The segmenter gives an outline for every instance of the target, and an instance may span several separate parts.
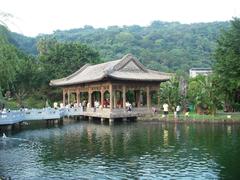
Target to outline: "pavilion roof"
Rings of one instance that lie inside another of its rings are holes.
[[[120,80],[137,81],[154,81],[161,82],[166,81],[170,79],[172,75],[168,73],[166,73],[150,70],[143,66],[135,57],[130,54],[128,54],[121,58],[121,59],[95,65],[86,64],[81,68],[79,70],[72,74],[67,77],[61,79],[51,80],[50,83],[51,86],[63,86],[74,85],[84,83],[94,82],[102,80],[106,78],[116,79]]]

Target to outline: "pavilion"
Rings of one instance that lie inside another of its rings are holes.
[[[171,78],[171,74],[150,70],[143,66],[135,57],[130,54],[128,54],[118,60],[116,60],[94,65],[87,64],[74,73],[64,78],[50,81],[50,86],[63,87],[63,105],[74,103],[78,105],[81,103],[85,107],[85,101],[87,105],[84,109],[83,116],[92,117],[100,117],[102,120],[106,118],[112,121],[117,118],[121,118],[125,119],[131,117],[137,117],[152,113],[152,100],[153,96],[157,99],[159,104],[159,98],[156,98],[160,87],[160,83],[168,80]],[[94,107],[96,101],[100,102],[98,107]],[[132,108],[127,110],[127,106],[131,104]]]

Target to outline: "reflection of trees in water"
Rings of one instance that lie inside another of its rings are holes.
[[[41,147],[38,151],[38,155],[45,164],[68,160],[73,161],[79,160],[78,163],[89,163],[81,159],[90,159],[94,157],[99,157],[105,162],[122,159],[130,165],[133,165],[137,158],[144,157],[148,155],[150,159],[169,161],[173,156],[177,162],[186,161],[185,164],[197,162],[210,163],[205,168],[215,169],[220,168],[220,175],[224,177],[224,175],[232,173],[233,177],[239,176],[236,164],[240,161],[240,137],[239,126],[212,125],[210,124],[173,124],[153,123],[137,123],[122,125],[124,124],[109,126],[95,124],[81,123],[63,127],[62,130],[55,129],[45,130],[52,132],[47,135],[48,137],[44,139],[40,138]],[[180,168],[181,165],[176,165],[176,168]],[[221,166],[226,168],[221,170]]]

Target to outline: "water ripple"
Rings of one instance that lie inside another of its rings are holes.
[[[34,129],[18,133],[6,140],[0,139],[0,176],[10,176],[14,179],[117,179],[215,179],[233,177],[234,173],[238,176],[238,171],[230,172],[236,169],[237,164],[240,160],[240,149],[240,133],[237,128],[229,128],[201,126],[188,126],[184,125],[180,126],[157,123],[139,123],[114,126],[103,126],[95,124],[81,123],[66,125],[62,128],[38,129]],[[233,154],[229,154],[230,149]]]

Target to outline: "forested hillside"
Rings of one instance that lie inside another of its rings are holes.
[[[11,32],[9,38],[9,42],[13,44],[18,48],[26,53],[33,55],[37,55],[38,54],[37,49],[37,38],[33,38],[17,34],[18,33]]]
[[[78,70],[82,66],[87,63],[96,64],[100,63],[100,57],[98,52],[87,46],[78,42],[61,42],[54,39],[43,38],[36,44],[37,39],[30,38],[11,33],[6,27],[0,25],[0,110],[4,107],[18,108],[21,107],[43,107],[45,102],[45,101],[60,100],[61,98],[59,91],[61,89],[56,89],[49,87],[49,80],[54,79],[61,78],[70,74]],[[33,53],[36,48],[37,44],[39,53],[36,57],[26,53]]]
[[[229,26],[229,22],[198,23],[192,24],[181,24],[177,22],[165,22],[155,21],[150,26],[142,27],[137,25],[120,27],[116,26],[109,27],[105,29],[103,28],[94,28],[90,26],[85,26],[84,28],[74,29],[63,31],[59,30],[50,35],[46,36],[56,38],[56,40],[65,41],[76,41],[85,44],[99,51],[101,59],[106,61],[122,57],[125,53],[131,53],[141,60],[140,61],[150,68],[157,70],[168,71],[184,70],[185,71],[192,67],[210,67],[213,59],[212,54],[216,46],[216,41],[222,28],[226,30]],[[42,36],[38,36],[36,39],[23,37],[16,34],[13,34],[12,42],[18,47],[26,52],[34,54],[37,54],[36,45],[37,41]]]
[[[213,65],[215,72],[211,82],[205,79],[199,79],[193,82],[188,86],[193,88],[192,96],[188,95],[188,101],[197,104],[200,102],[205,105],[208,104],[213,110],[216,109],[217,100],[230,99],[228,103],[235,110],[239,109],[239,102],[238,98],[232,98],[239,94],[238,58],[238,54],[235,55],[224,52],[233,45],[233,49],[236,47],[239,39],[239,19],[235,19],[230,22],[199,23],[186,25],[178,23],[154,22],[149,27],[132,26],[100,28],[94,28],[90,26],[86,26],[83,28],[64,31],[57,31],[50,35],[43,35],[32,38],[10,32],[6,27],[0,26],[0,104],[13,103],[8,107],[18,107],[22,106],[35,107],[42,107],[46,100],[52,101],[61,100],[61,94],[58,89],[51,88],[48,84],[50,80],[64,77],[74,72],[87,63],[97,64],[101,62],[120,58],[127,53],[131,53],[139,59],[144,64],[152,69],[171,72],[182,71],[186,72],[192,67],[210,67]],[[174,97],[177,98],[178,88],[173,91],[169,87],[173,87],[170,81],[170,85],[167,89],[175,93]],[[221,72],[226,67],[224,72],[228,72],[228,76],[216,75],[216,72]],[[229,75],[229,70],[230,64],[234,64]],[[210,86],[213,84],[218,85],[218,87]],[[236,52],[230,49],[229,52]],[[180,84],[176,81],[175,85]],[[220,78],[224,76],[225,80]],[[221,32],[224,28],[225,32]],[[201,87],[197,85],[205,85]],[[203,93],[202,88],[206,94]],[[168,90],[166,94],[169,95]],[[211,96],[215,94],[218,96]]]

